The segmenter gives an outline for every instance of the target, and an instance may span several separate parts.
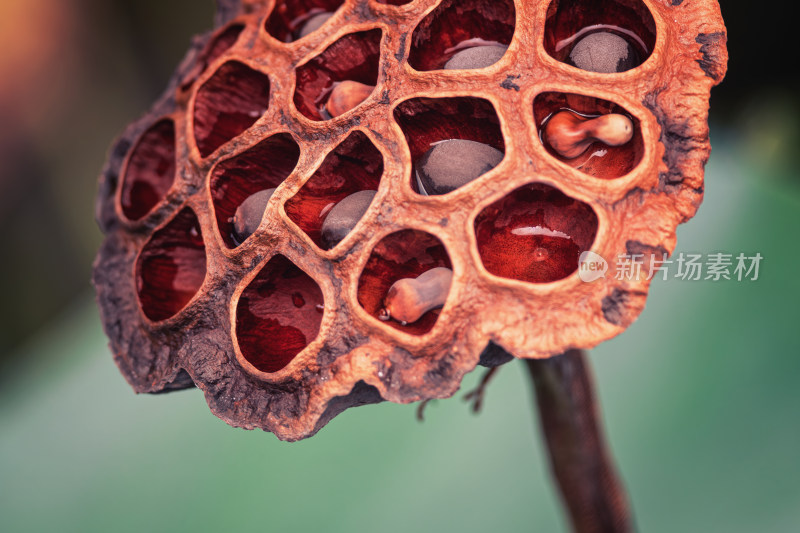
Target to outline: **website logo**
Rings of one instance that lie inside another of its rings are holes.
[[[605,277],[609,267],[608,263],[603,257],[596,253],[591,251],[584,251],[579,258],[579,267],[578,272],[580,279],[584,282],[592,282]]]

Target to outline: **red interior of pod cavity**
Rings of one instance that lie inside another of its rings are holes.
[[[646,5],[640,0],[611,0],[600,2],[593,0],[552,0],[548,8],[545,27],[544,46],[549,55],[560,61],[567,62],[573,47],[581,37],[596,31],[604,31],[616,34],[623,38],[636,49],[640,59],[640,63],[645,61],[653,51],[656,40],[656,28],[654,19]]]
[[[376,29],[347,35],[334,43],[323,52],[296,70],[297,80],[294,101],[297,110],[308,118],[314,120],[324,120],[330,118],[324,110],[325,105],[337,83],[348,80],[374,86],[377,82],[380,53],[381,30]]]
[[[411,50],[408,61],[410,66],[419,71],[439,70],[459,49],[482,44],[498,44],[509,45],[514,34],[516,14],[513,0],[445,0],[417,26],[413,33]]]
[[[346,197],[356,192],[368,190],[378,190],[383,169],[383,156],[364,133],[356,131],[351,134],[327,156],[320,167],[303,187],[285,205],[286,212],[290,219],[302,229],[322,249],[321,227],[325,217],[333,206]]]
[[[394,116],[404,133],[410,150],[412,160],[415,164],[433,145],[443,140],[454,139],[470,140],[487,144],[502,152],[506,151],[497,113],[492,104],[487,100],[469,97],[454,97],[452,98],[418,98],[403,102],[394,110]],[[419,193],[416,181],[412,175],[410,181],[412,188]]]
[[[553,282],[567,277],[577,270],[580,253],[590,249],[596,236],[598,225],[597,215],[589,205],[569,197],[557,189],[546,184],[531,184],[519,188],[484,209],[475,220],[475,229],[479,253],[483,264],[487,271],[497,276],[528,282],[539,283]]]
[[[375,247],[360,276],[358,288],[358,300],[361,306],[375,318],[379,318],[384,305],[384,300],[391,286],[400,279],[417,277],[428,270],[438,267],[452,268],[448,253],[440,240],[428,233],[415,230],[404,230],[389,235],[381,240]],[[426,313],[416,322],[404,325],[392,319],[386,323],[399,330],[416,335],[424,334],[432,329],[442,309],[435,309]]]
[[[194,106],[194,137],[202,157],[208,156],[220,146],[242,133],[255,123],[268,109],[270,90],[269,76],[237,61],[226,62],[202,85],[196,96]]]
[[[166,226],[155,233],[143,248],[137,261],[136,272],[137,291],[141,307],[144,313],[150,320],[159,321],[172,317],[185,307],[201,287],[206,274],[206,258],[205,247],[199,224],[195,215],[189,208],[185,208]]]
[[[210,183],[210,190],[218,228],[224,241],[230,249],[238,245],[233,236],[233,217],[240,205],[251,195],[259,191],[277,187],[290,175],[299,160],[300,148],[290,134],[283,133],[269,137],[242,153],[219,163],[212,172]]]
[[[234,45],[244,28],[242,24],[232,24],[221,31],[209,41],[197,59],[194,66],[185,77],[181,87],[182,90],[188,90],[196,80],[207,68],[212,63]]]
[[[324,301],[322,291],[313,279],[281,254],[271,259],[242,293],[237,306],[236,317],[236,336],[243,357],[261,372],[277,372],[285,367],[318,335],[324,309]]]
[[[274,8],[266,22],[265,28],[270,35],[283,42],[291,42],[298,38],[303,25],[312,17],[326,12],[333,13],[343,4],[344,0],[277,0]]]
[[[544,146],[551,155],[564,163],[584,173],[598,178],[607,179],[617,178],[629,173],[638,165],[644,154],[644,143],[639,120],[622,107],[610,101],[582,95],[554,92],[547,92],[538,95],[534,102],[534,118]],[[543,132],[550,116],[562,110],[567,110],[590,117],[614,113],[625,115],[631,119],[634,127],[634,134],[632,139],[624,145],[613,147],[598,141],[594,143],[581,155],[573,159],[564,158],[550,147]]]
[[[123,213],[129,220],[138,220],[148,213],[156,204],[164,198],[173,183],[176,170],[175,127],[172,119],[164,119],[152,126],[144,133],[135,146],[130,156],[124,173],[121,194],[121,205]]]

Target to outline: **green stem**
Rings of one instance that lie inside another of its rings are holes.
[[[547,444],[552,472],[557,482],[575,533],[626,533],[635,530],[626,494],[617,474],[605,442],[595,401],[592,381],[584,352],[580,350],[571,350],[563,354],[547,359],[525,361],[534,385],[542,430]]]

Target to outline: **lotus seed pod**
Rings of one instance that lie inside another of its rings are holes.
[[[310,437],[347,407],[385,401],[404,403],[452,396],[478,363],[498,364],[508,359],[485,356],[486,347],[499,346],[516,358],[542,358],[594,346],[623,332],[644,308],[651,277],[617,278],[618,257],[628,254],[668,254],[676,247],[675,227],[693,217],[704,195],[703,169],[710,152],[707,118],[710,91],[725,75],[727,58],[725,29],[716,0],[674,2],[649,0],[485,0],[345,1],[219,0],[218,27],[194,43],[165,91],[145,116],[125,130],[114,144],[100,179],[96,215],[105,237],[92,273],[101,315],[117,365],[136,392],[154,393],[198,386],[215,415],[237,427],[265,429],[288,441]],[[380,320],[391,288],[398,280],[416,280],[437,268],[459,273],[416,321]],[[609,274],[589,283],[580,280],[578,259],[584,251],[606,260]],[[372,87],[368,102],[336,94],[337,87]],[[547,131],[560,112],[562,119],[608,117],[595,123],[575,121],[560,131]],[[618,144],[619,116],[628,120],[630,140]],[[576,158],[559,140],[579,147]],[[346,216],[339,214],[351,201],[358,205]],[[311,31],[330,12],[322,30]]]

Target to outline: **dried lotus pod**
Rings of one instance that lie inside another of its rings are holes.
[[[92,275],[104,325],[119,369],[137,392],[157,393],[197,385],[214,413],[233,426],[266,429],[285,441],[311,436],[345,408],[386,400],[401,403],[453,396],[463,377],[481,362],[492,366],[508,358],[481,356],[487,346],[499,346],[517,358],[545,358],[573,349],[592,347],[624,331],[643,309],[650,281],[646,277],[618,280],[612,274],[589,283],[579,278],[577,256],[588,250],[606,259],[613,274],[620,253],[671,253],[677,225],[693,217],[703,197],[703,168],[709,154],[707,115],[710,88],[724,77],[727,58],[725,30],[716,0],[513,1],[509,0],[220,0],[216,31],[196,40],[165,92],[145,117],[130,126],[114,144],[100,180],[96,216],[105,238]],[[432,145],[453,138],[485,144],[504,154],[499,164],[446,194],[426,196],[415,187],[415,165]],[[634,130],[630,141],[616,147],[595,141],[576,157],[559,156],[542,134],[549,118],[563,109],[590,118],[613,113],[629,118]],[[415,279],[435,268],[453,270],[442,307],[431,308],[413,323],[379,319],[388,291],[398,280]],[[597,29],[623,37],[633,51],[618,72],[595,72],[575,67],[571,49]],[[334,205],[359,191],[378,191],[361,218],[335,247],[328,250],[321,242],[321,224]],[[275,189],[254,232],[243,243],[235,238],[234,217],[245,199],[267,189]],[[448,61],[464,48],[487,45],[508,47],[495,63],[477,68],[444,69]],[[343,114],[332,117],[325,110],[332,90],[347,81],[375,89],[349,101]],[[324,12],[309,31],[302,25]]]

